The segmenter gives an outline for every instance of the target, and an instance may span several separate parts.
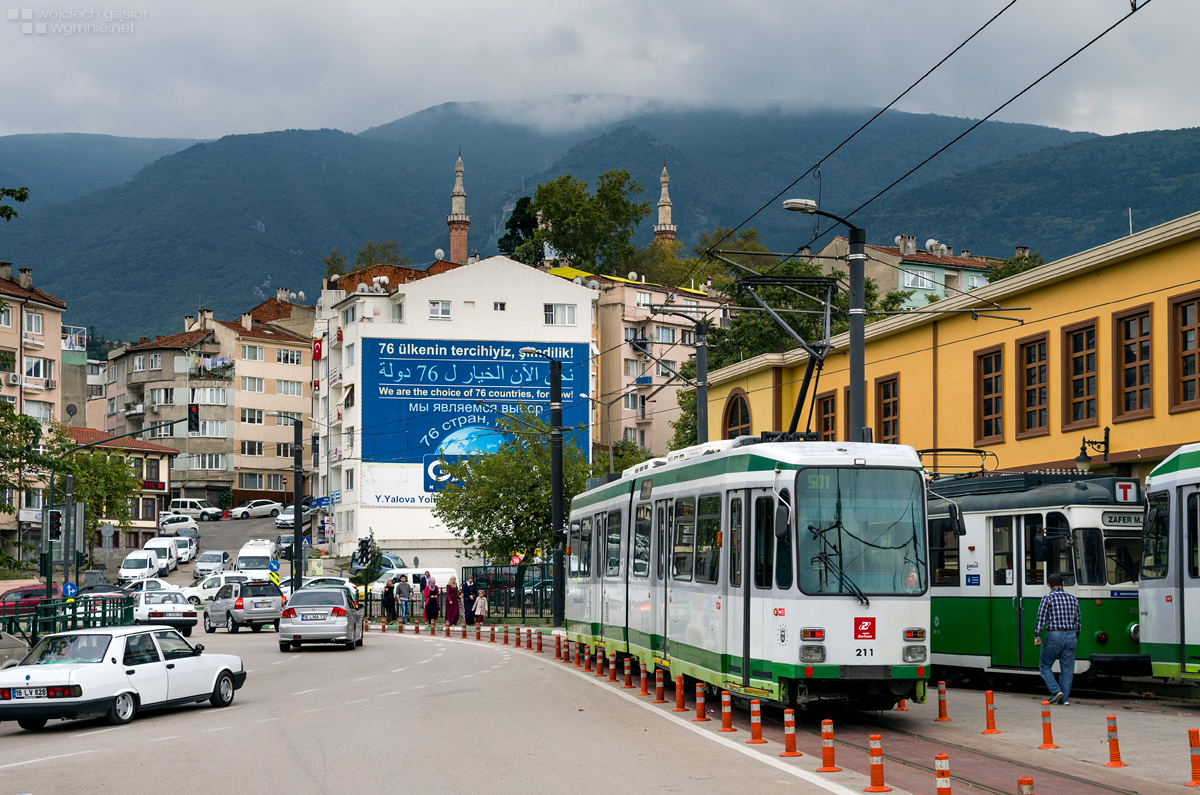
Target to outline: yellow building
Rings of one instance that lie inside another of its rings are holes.
[[[866,416],[877,442],[901,443],[918,448],[976,448],[991,451],[1004,469],[1072,468],[1083,438],[1098,440],[1111,428],[1109,466],[1093,453],[1093,470],[1141,477],[1179,445],[1200,440],[1200,352],[1200,213],[1196,213],[910,312],[866,325]],[[806,354],[793,350],[748,359],[711,374],[709,397],[710,439],[786,429],[806,365]],[[837,337],[799,425],[803,431],[813,408],[810,428],[830,440],[847,440],[848,336]],[[1025,312],[988,313],[992,306],[1027,308]]]

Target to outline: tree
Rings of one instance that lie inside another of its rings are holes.
[[[23,187],[14,189],[10,188],[0,187],[0,199],[11,199],[20,204],[28,200],[28,187]],[[0,218],[2,218],[7,222],[18,217],[18,214],[13,206],[8,204],[0,204]]]
[[[322,258],[326,265],[326,271],[325,278],[329,279],[336,275],[340,276],[347,272],[347,266],[346,259],[337,248],[333,248],[328,256]]]
[[[532,206],[532,199],[527,196],[519,198],[505,226],[507,233],[498,240],[498,248],[501,254],[528,264],[535,264],[533,245],[526,246],[524,254],[520,253],[521,248],[533,240],[537,227],[537,218]]]
[[[54,479],[54,491],[57,501],[66,491],[65,475],[72,475],[73,501],[85,503],[85,538],[92,547],[99,541],[99,529],[103,519],[111,519],[121,530],[129,530],[132,526],[131,500],[140,492],[142,485],[140,474],[133,469],[131,457],[123,450],[100,446],[72,452],[76,444],[61,424],[55,423],[44,443],[47,454],[62,463]]]
[[[592,467],[592,477],[600,477],[611,471],[619,473],[639,463],[649,460],[652,456],[650,451],[640,446],[634,441],[626,439],[620,439],[612,442],[612,470],[609,469],[609,459],[607,455],[596,455]]]
[[[526,261],[538,261],[548,245],[567,264],[592,272],[609,275],[619,274],[638,249],[631,241],[639,223],[650,214],[650,202],[635,203],[628,197],[642,194],[643,186],[632,179],[627,170],[610,170],[601,174],[594,194],[588,194],[588,184],[575,179],[568,174],[536,187],[533,210],[542,212],[542,225],[536,229],[533,238],[522,244],[517,253]]]
[[[10,497],[19,504],[22,492],[41,485],[46,473],[63,471],[64,463],[43,445],[43,434],[41,426],[37,420],[24,414],[17,414],[10,403],[0,401],[0,513],[15,513],[18,506],[8,502]]]
[[[470,550],[475,550],[491,558],[506,561],[516,554],[528,560],[538,550],[550,550],[552,520],[549,429],[536,413],[523,408],[518,415],[499,418],[496,430],[505,437],[497,452],[443,463],[443,470],[450,478],[434,500],[433,514]],[[589,473],[588,460],[576,445],[563,441],[563,490],[564,512],[572,496],[583,490]]]
[[[1027,271],[1045,264],[1040,253],[1033,253],[1014,256],[997,265],[993,265],[988,269],[986,276],[989,283],[993,283],[1001,279]]]
[[[697,423],[697,393],[693,390],[680,390],[676,392],[677,402],[680,409],[680,416],[669,423],[675,432],[669,443],[670,449],[677,450],[694,445],[698,442]],[[681,377],[694,380],[696,366],[694,360],[689,360],[680,366],[678,372]]]
[[[384,264],[396,266],[408,266],[412,264],[412,259],[404,255],[401,250],[401,244],[392,238],[382,242],[368,240],[358,252],[355,261],[357,271],[378,264]]]

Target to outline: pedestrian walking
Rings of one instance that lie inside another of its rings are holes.
[[[393,579],[389,578],[384,585],[381,593],[383,613],[386,622],[391,623],[395,621],[396,617],[396,605],[395,596],[393,588]]]
[[[440,592],[436,583],[435,578],[427,574],[425,578],[425,586],[423,591],[424,603],[424,616],[427,623],[432,626],[439,615],[439,602]]]
[[[1077,643],[1081,628],[1081,616],[1077,598],[1063,589],[1064,579],[1059,573],[1048,575],[1047,583],[1052,590],[1042,598],[1038,609],[1034,644],[1041,646],[1039,662],[1040,673],[1051,694],[1050,702],[1068,705],[1074,670]],[[1059,677],[1055,678],[1052,666],[1057,659],[1060,666]],[[1041,636],[1043,628],[1048,630],[1044,642]]]
[[[485,593],[479,593],[474,605],[474,612],[476,620],[479,624],[483,624],[488,614],[488,601]]]
[[[446,589],[446,622],[451,625],[456,625],[458,621],[460,613],[460,591],[458,587],[456,577],[451,576]]]
[[[474,607],[476,599],[478,596],[478,586],[475,584],[473,575],[468,575],[466,582],[462,586],[465,620],[467,625],[473,625],[475,621]]]
[[[409,613],[412,596],[412,585],[407,581],[407,576],[402,574],[399,578],[399,582],[395,585],[396,598],[400,616],[401,622],[407,622]]]

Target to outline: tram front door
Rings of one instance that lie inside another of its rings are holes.
[[[1182,532],[1178,533],[1180,540],[1180,552],[1177,556],[1181,563],[1179,568],[1180,598],[1183,607],[1180,611],[1181,671],[1183,675],[1193,678],[1200,673],[1200,536],[1200,485],[1187,485],[1181,490],[1180,499],[1182,510]],[[1188,630],[1189,622],[1192,628]]]
[[[989,611],[991,663],[993,667],[1019,667],[1021,663],[1022,614],[1020,534],[1014,526],[1014,516],[994,516],[989,519],[992,562],[991,597],[989,601]]]

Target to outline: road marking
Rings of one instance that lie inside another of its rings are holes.
[[[151,738],[150,741],[162,741],[174,739],[178,739],[180,737],[176,735],[177,736],[171,736]]]
[[[206,733],[230,729],[232,727],[226,726],[221,727],[217,727],[209,729],[203,730],[202,733]]]
[[[490,672],[490,668],[489,670],[484,670],[477,672],[480,674],[485,674]]]
[[[253,722],[257,723],[262,723],[275,721],[283,719],[282,717],[275,717],[271,718],[263,719],[255,721]]]
[[[452,680],[441,680],[436,683],[442,684],[440,683],[450,683],[454,681]]]
[[[420,686],[415,686],[410,689],[423,689],[429,686],[425,685],[418,685]]]
[[[312,688],[314,689],[309,689],[296,692],[289,695],[291,696],[297,696],[315,692],[321,688]]]
[[[97,752],[100,749],[91,749],[82,751],[58,755],[28,760],[0,765],[0,769],[4,769],[24,765],[70,757]]]
[[[270,664],[274,665],[278,665],[283,664],[299,658],[296,656],[292,656],[282,660]]]
[[[113,728],[102,729],[78,734],[70,735],[75,738],[90,736],[102,733],[114,731],[124,727],[111,727]]]
[[[355,700],[346,702],[347,705],[366,702],[365,701],[368,699],[357,699],[359,700]]]
[[[427,663],[431,661],[430,659],[426,659],[426,660],[419,661],[418,665],[419,664],[422,664]]]
[[[355,679],[352,681],[365,681],[374,678],[375,678],[379,675],[370,675],[372,676],[368,676]]]
[[[467,674],[469,675],[463,675],[459,677],[460,679],[465,678],[471,678],[475,675],[471,674]]]
[[[402,668],[392,669],[390,672],[394,673],[399,672],[405,671],[408,667],[407,666]]]
[[[500,665],[495,665],[497,666],[492,666],[491,669],[496,669],[500,668]]]
[[[248,673],[252,673],[260,671],[262,669],[251,669],[246,672]]]
[[[399,694],[402,691],[392,691],[394,692],[385,693],[380,695],[379,697],[383,697],[395,695]]]
[[[311,709],[302,711],[300,714],[305,714],[320,711],[324,711],[325,708],[314,708],[316,709]]]

